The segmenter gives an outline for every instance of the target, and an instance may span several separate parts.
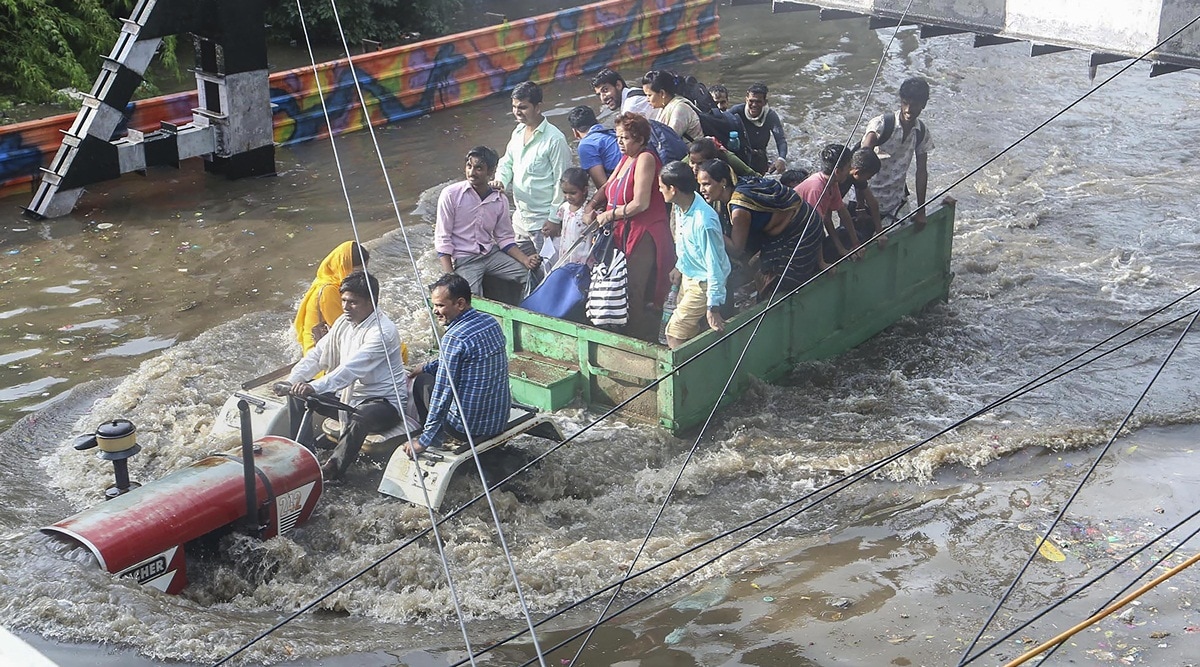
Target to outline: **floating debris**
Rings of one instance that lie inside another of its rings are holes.
[[[1062,562],[1066,560],[1065,554],[1048,538],[1040,542],[1038,549],[1038,554],[1052,562]]]

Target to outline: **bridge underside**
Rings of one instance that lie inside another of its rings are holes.
[[[919,26],[921,38],[973,32],[976,47],[1022,41],[1031,43],[1031,56],[1071,50],[1088,52],[1090,67],[1136,58],[1151,51],[1147,59],[1152,62],[1151,76],[1200,67],[1200,22],[1196,22],[1158,48],[1154,47],[1196,18],[1200,7],[1194,0],[996,0],[893,0],[733,0],[734,4],[762,4],[772,2],[774,12],[819,11],[821,20],[866,17],[874,29],[906,25]]]

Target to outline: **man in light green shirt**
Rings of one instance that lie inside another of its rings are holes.
[[[512,104],[513,114],[518,122],[498,166],[493,188],[512,194],[515,205],[512,221],[520,249],[528,255],[536,254],[542,245],[543,236],[558,237],[561,231],[559,208],[563,201],[560,183],[562,174],[570,165],[570,149],[564,134],[542,115],[542,91],[536,83],[527,81],[518,85],[512,92]]]

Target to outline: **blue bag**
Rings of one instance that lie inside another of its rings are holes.
[[[585,324],[584,307],[587,299],[590,279],[590,270],[587,265],[579,263],[566,263],[556,268],[547,275],[544,281],[521,302],[519,307],[553,317]]]
[[[658,155],[663,166],[673,161],[685,160],[688,156],[688,144],[669,125],[650,119],[651,135],[647,143]]]

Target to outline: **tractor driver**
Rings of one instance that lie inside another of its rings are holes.
[[[377,308],[379,284],[375,276],[356,271],[343,279],[339,287],[343,312],[332,324],[329,331],[292,369],[287,379],[288,389],[276,392],[289,394],[289,409],[292,421],[291,432],[296,434],[297,441],[310,447],[314,444],[312,431],[297,433],[305,406],[303,398],[318,393],[334,399],[334,392],[342,392],[341,400],[358,409],[344,424],[334,453],[321,468],[326,479],[339,479],[355,460],[367,435],[386,431],[399,425],[408,400],[406,381],[398,332],[393,322]],[[337,418],[339,413],[331,408],[313,410],[326,416]],[[322,370],[325,374],[317,379],[312,379]]]

